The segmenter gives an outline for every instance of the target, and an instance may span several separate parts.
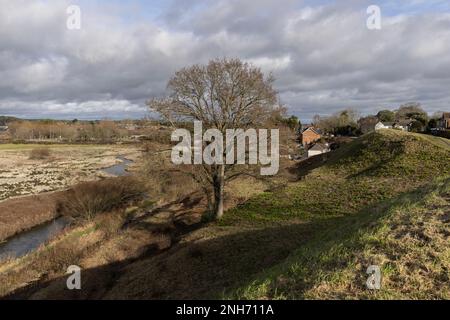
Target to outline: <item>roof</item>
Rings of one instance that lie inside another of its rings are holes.
[[[443,119],[447,119],[450,118],[450,112],[444,112],[443,115]]]
[[[413,121],[411,120],[398,120],[400,121],[396,121],[395,124],[395,125],[406,126],[410,125]]]
[[[382,122],[380,121],[376,124],[381,124],[385,126],[393,126],[394,122]]]
[[[328,148],[327,146],[321,143],[317,143],[315,144],[309,149],[308,148],[308,152],[310,150],[315,151],[320,151],[327,150]]]
[[[307,131],[307,130],[311,130],[312,131],[318,135],[320,135],[320,131],[317,129],[313,127],[309,127],[305,129],[301,132],[303,133]]]

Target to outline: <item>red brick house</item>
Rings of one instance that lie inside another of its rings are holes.
[[[450,129],[450,112],[444,112],[442,116],[442,117],[439,122],[440,124],[440,128],[443,129]]]
[[[303,146],[306,146],[319,140],[320,140],[321,136],[319,132],[313,127],[307,127],[301,134],[301,142]]]

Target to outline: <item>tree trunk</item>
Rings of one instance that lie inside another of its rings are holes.
[[[211,192],[209,188],[208,187],[204,187],[203,190],[207,198],[208,214],[209,214],[213,213],[215,209],[215,204],[214,206],[215,201],[214,196],[214,192]]]
[[[220,165],[218,171],[213,180],[214,180],[214,210],[215,218],[220,220],[223,216],[224,206],[224,196],[225,174],[225,167],[224,165]]]

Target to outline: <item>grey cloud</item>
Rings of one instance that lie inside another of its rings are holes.
[[[450,79],[450,14],[430,14],[383,16],[383,28],[379,31],[369,31],[366,27],[366,1],[350,1],[316,6],[310,2],[263,0],[256,5],[254,1],[219,0],[215,1],[176,1],[155,21],[125,21],[94,6],[82,7],[83,26],[81,31],[70,31],[65,28],[67,1],[0,1],[0,73],[0,113],[31,117],[47,116],[62,117],[138,117],[145,114],[145,99],[164,94],[166,83],[175,70],[186,65],[205,62],[212,58],[226,56],[237,57],[258,65],[266,72],[273,71],[281,98],[291,112],[309,120],[315,113],[326,114],[344,107],[355,107],[363,114],[373,112],[380,106],[395,107],[406,101],[418,100],[431,112],[448,108]]]

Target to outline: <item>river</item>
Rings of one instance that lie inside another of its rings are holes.
[[[0,261],[10,258],[19,258],[35,250],[55,237],[63,232],[65,228],[69,226],[71,220],[66,217],[60,217],[50,222],[37,226],[30,230],[21,233],[9,239],[0,245]],[[124,176],[129,175],[127,168],[133,161],[129,160],[122,156],[116,158],[122,162],[101,170],[115,176]]]

